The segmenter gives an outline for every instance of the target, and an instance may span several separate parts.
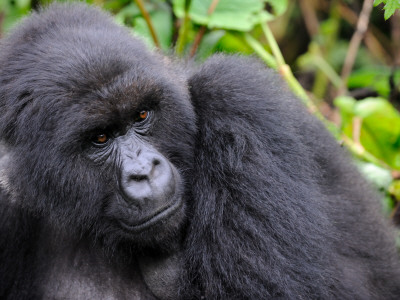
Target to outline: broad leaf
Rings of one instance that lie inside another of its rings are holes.
[[[266,0],[219,0],[214,10],[210,13],[210,7],[214,0],[192,0],[189,10],[189,15],[192,21],[198,24],[204,25],[210,28],[218,28],[242,31],[248,31],[261,22],[274,19],[274,15],[264,10]],[[184,0],[174,0],[174,13],[180,18],[184,17]],[[284,3],[278,4],[277,1],[268,0],[276,13],[281,13],[284,8]]]

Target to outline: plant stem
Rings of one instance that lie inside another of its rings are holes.
[[[207,29],[208,28],[204,25],[203,25],[198,32],[193,43],[190,53],[190,57],[193,57],[195,54]],[[207,14],[208,16],[212,15],[216,8],[218,4],[219,0],[213,0],[210,5],[208,9]]]
[[[136,3],[139,8],[140,11],[146,22],[152,37],[154,43],[157,48],[160,48],[160,44],[157,36],[153,25],[149,14],[144,5],[143,1],[141,0],[135,0]]]
[[[278,70],[294,93],[299,97],[310,110],[316,113],[319,112],[309,97],[303,87],[302,87],[294,76],[289,66],[285,62],[283,56],[275,39],[267,24],[262,22],[261,26],[268,43],[275,58],[277,65]],[[323,118],[319,117],[322,121],[325,118],[321,117]]]
[[[316,65],[318,69],[322,71],[334,86],[338,88],[340,87],[342,82],[340,77],[329,63],[319,54],[316,54],[314,64]]]
[[[190,20],[189,11],[191,3],[191,0],[185,0],[184,15],[183,22],[179,30],[176,46],[176,50],[175,50],[178,55],[182,55],[184,51],[186,43],[187,36],[189,28]]]
[[[271,50],[276,60],[278,67],[278,68],[286,64],[285,63],[283,56],[275,39],[267,24],[265,23],[261,23],[261,26],[264,34],[270,47],[271,47]]]
[[[346,88],[348,78],[352,70],[362,39],[363,39],[368,27],[370,15],[373,7],[374,0],[364,0],[363,6],[357,23],[356,30],[351,39],[350,43],[341,74],[342,82],[341,88],[339,89],[338,94],[339,96],[347,92],[347,86]]]
[[[267,24],[261,24],[262,28],[276,60],[279,72],[292,90],[303,102],[312,114],[316,116],[337,139],[341,139],[346,145],[352,153],[364,160],[386,168],[389,168],[384,163],[380,161],[358,144],[343,134],[339,132],[339,129],[332,123],[325,118],[311,100],[304,89],[294,76],[289,66],[285,62],[278,45],[274,37]]]
[[[274,57],[268,52],[263,47],[260,42],[259,42],[249,34],[245,32],[244,37],[244,38],[247,43],[267,65],[267,66],[276,70],[277,68],[277,63]]]

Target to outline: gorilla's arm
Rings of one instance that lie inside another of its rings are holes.
[[[35,254],[40,232],[38,220],[28,213],[10,204],[10,198],[0,186],[0,281],[0,299],[37,299],[38,295],[36,295],[37,287],[33,286],[33,281],[31,277],[35,272],[37,267]]]
[[[31,275],[35,270],[36,266],[35,261],[35,253],[40,231],[37,219],[19,207],[15,206],[9,193],[8,182],[4,173],[9,161],[9,155],[5,146],[0,143],[0,271],[0,299],[23,299],[29,297],[36,300],[35,289],[32,285],[32,280]]]
[[[276,75],[251,59],[217,56],[212,58],[193,74],[189,82],[192,99],[197,114],[199,131],[196,148],[196,163],[193,180],[192,219],[188,235],[187,277],[192,289],[185,297],[193,297],[190,292],[203,293],[206,299],[244,299],[258,299],[281,296],[286,299],[297,299],[303,295],[321,299],[354,297],[362,299],[374,292],[367,290],[375,284],[375,292],[391,295],[391,291],[379,291],[380,283],[376,284],[376,278],[368,277],[369,271],[379,268],[388,250],[394,258],[392,239],[382,226],[377,226],[373,234],[361,232],[369,223],[382,222],[376,205],[363,198],[371,196],[364,188],[364,183],[349,164],[345,154],[319,122],[310,117],[298,100],[285,91]],[[342,224],[351,224],[341,236]],[[393,270],[393,265],[384,264],[387,268]],[[381,277],[381,283],[391,279]],[[360,218],[360,209],[364,214],[364,219]],[[374,236],[381,236],[379,244]],[[354,280],[354,271],[360,279]],[[371,258],[361,261],[360,256]],[[349,270],[340,269],[347,265]]]

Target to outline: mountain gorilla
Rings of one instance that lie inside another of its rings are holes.
[[[376,197],[368,188],[333,139],[282,86],[276,76],[253,59],[216,55],[199,68],[187,66],[148,50],[125,29],[114,24],[110,17],[95,8],[77,4],[63,4],[31,15],[2,41],[0,52],[0,141],[0,299],[9,299],[364,299],[400,299],[400,269],[390,228],[381,218]]]

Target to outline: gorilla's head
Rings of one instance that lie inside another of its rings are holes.
[[[6,170],[0,179],[14,203],[50,220],[51,226],[83,235],[91,235],[117,242],[123,240],[146,246],[167,246],[179,237],[185,218],[185,180],[193,159],[193,142],[195,131],[195,117],[182,73],[160,56],[148,52],[140,41],[132,37],[128,31],[115,25],[109,16],[95,9],[79,9],[78,5],[68,6],[64,5],[28,19],[8,38],[4,39],[0,51],[0,135],[8,153]]]

